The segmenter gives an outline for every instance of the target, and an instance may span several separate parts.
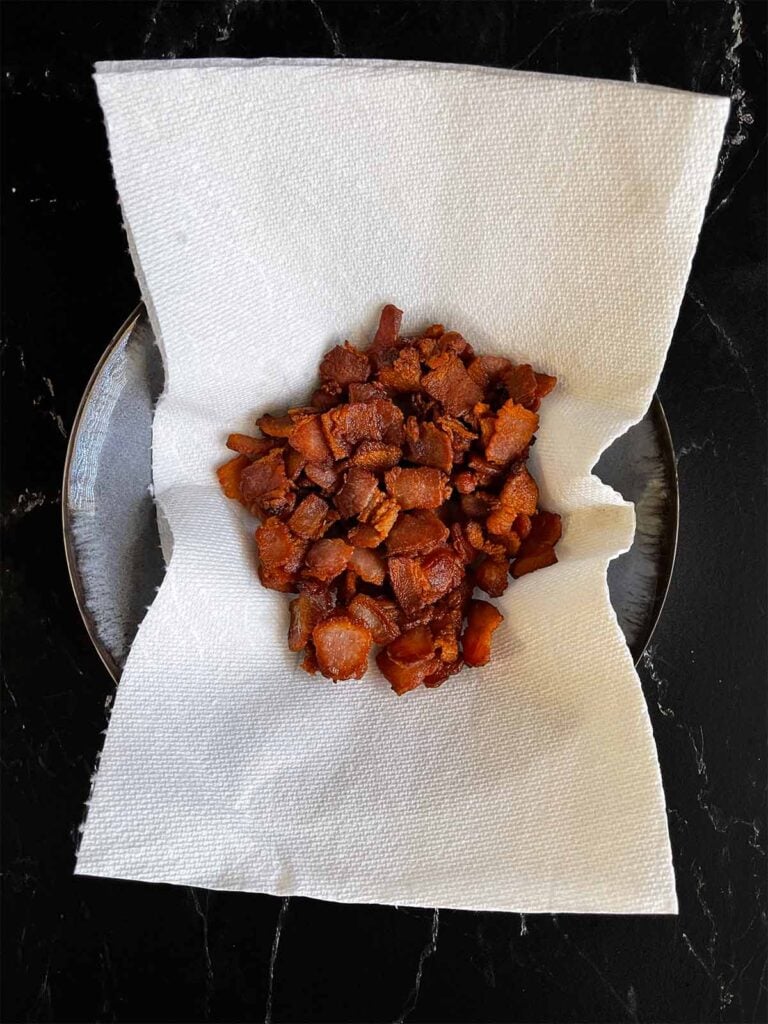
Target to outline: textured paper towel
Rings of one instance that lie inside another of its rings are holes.
[[[601,451],[644,412],[653,393],[682,297],[729,105],[722,99],[625,84],[466,67],[378,62],[213,61],[98,65],[96,77],[122,206],[138,272],[164,352],[168,384],[154,426],[154,490],[174,536],[168,575],[136,638],[117,697],[79,851],[79,873],[344,900],[525,911],[670,913],[677,907],[658,760],[641,689],[607,597],[606,563],[632,542],[633,509],[590,474]],[[387,300],[406,309],[406,329],[444,321],[482,349],[530,361],[561,380],[544,407],[534,463],[545,506],[565,515],[559,565],[514,583],[499,602],[505,616],[491,665],[397,700],[374,668],[363,681],[336,685],[302,674],[286,647],[287,599],[257,584],[249,519],[219,493],[212,469],[223,460],[226,432],[250,429],[255,412],[305,401],[323,350],[345,338],[365,342]]]

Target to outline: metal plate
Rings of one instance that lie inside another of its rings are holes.
[[[141,621],[163,579],[165,570],[152,491],[151,455],[153,410],[164,384],[162,361],[143,306],[139,306],[120,328],[94,370],[81,401],[70,438],[64,472],[62,508],[65,550],[75,596],[92,642],[113,677],[117,682]],[[611,600],[635,661],[641,658],[661,613],[673,569],[679,514],[677,477],[671,437],[661,403],[655,397],[646,416],[608,449],[595,467],[595,474],[636,504],[637,532],[632,549],[609,564],[608,578]]]

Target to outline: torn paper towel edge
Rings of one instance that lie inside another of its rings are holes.
[[[291,61],[267,59],[261,61],[183,61],[173,62],[172,67],[181,64],[192,67],[219,67],[223,64],[251,66],[255,64],[299,64],[303,65],[312,64],[319,66],[330,64],[338,64],[338,61],[327,60],[309,61],[299,60]],[[115,65],[108,62],[97,65],[97,71],[102,74],[118,73],[133,70],[164,70],[168,69],[169,62],[131,62],[128,68],[125,63]],[[129,242],[138,276],[142,286],[142,290],[146,298],[150,315],[163,355],[164,363],[166,362],[161,340],[162,336],[159,325],[140,267],[129,227],[126,223],[126,228],[129,238]],[[334,893],[330,894],[322,894],[315,885],[311,890],[303,894],[300,888],[293,886],[288,891],[292,894],[334,899],[342,899],[347,902],[356,902],[365,903],[377,898],[373,895],[367,895],[363,898],[351,897],[347,898],[341,897]],[[607,487],[591,473],[589,482],[594,489],[593,496],[597,497],[597,492],[602,491],[604,496],[610,505],[623,504],[627,505],[617,494]],[[631,544],[634,527],[628,530],[626,546],[615,551],[604,563],[603,580],[604,600],[607,608],[613,613],[608,594],[607,577],[606,572],[608,563]],[[640,418],[641,414],[624,420],[616,429],[614,434],[606,440],[592,461],[592,468],[607,446]],[[694,239],[675,312],[669,327],[670,337],[678,313],[680,303],[696,247]],[[372,64],[380,64],[384,66],[390,66],[396,63],[409,68],[414,68],[413,62],[397,62],[345,61],[344,64],[358,64],[362,67],[368,67]],[[409,903],[407,899],[393,899],[389,898],[380,902],[406,905],[423,906],[423,903]],[[481,69],[473,67],[472,72],[482,71],[491,74],[499,74],[510,75],[505,69]],[[653,384],[647,396],[648,402],[655,389],[663,366],[663,362],[658,368]],[[452,70],[458,67],[467,67],[460,65],[446,65],[420,64],[431,69],[437,67]],[[536,912],[542,909],[540,905],[527,909],[521,904],[516,908],[523,912]],[[650,719],[646,712],[644,723],[645,729],[650,735],[653,743]],[[165,510],[164,495],[157,495],[157,503],[162,514]],[[671,903],[669,909],[661,912],[677,912],[676,898],[673,894]],[[723,128],[725,123],[729,100],[723,97],[722,102],[724,111],[723,120]],[[658,757],[656,753],[658,788],[663,802],[663,793],[661,789],[661,778],[658,769]],[[197,882],[213,889],[219,888],[226,890],[226,886],[211,885],[209,880]],[[667,852],[669,859],[669,868],[674,883],[674,875],[671,868],[671,849],[667,840]],[[671,91],[653,86],[628,86],[630,87],[652,89],[664,92]],[[510,910],[508,906],[501,908],[486,906],[477,909],[497,909]],[[252,890],[244,890],[262,892],[271,890],[262,886]],[[461,906],[461,904],[453,904],[449,901],[443,901],[441,905],[446,906]],[[622,88],[628,88],[627,83],[609,83]],[[163,880],[153,874],[146,880],[157,881]],[[121,872],[121,877],[141,877],[138,875],[132,875]],[[278,888],[274,891],[280,895],[287,894]],[[633,523],[634,521],[633,510],[628,506]],[[519,72],[521,76],[530,77],[529,73]],[[575,79],[575,81],[589,82],[589,79]],[[179,878],[170,878],[170,882],[178,882]],[[641,912],[653,913],[658,911],[650,910]],[[716,168],[713,162],[712,174]],[[702,218],[705,209],[702,204]],[[242,885],[234,888],[242,890]],[[656,751],[655,742],[652,750]],[[537,76],[549,78],[553,76]],[[189,884],[197,884],[193,880]],[[609,500],[610,493],[613,500]],[[620,910],[612,912],[626,912]]]

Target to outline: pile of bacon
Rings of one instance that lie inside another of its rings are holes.
[[[217,470],[222,489],[262,521],[255,534],[263,586],[297,595],[290,603],[289,648],[304,652],[303,669],[336,680],[364,676],[372,644],[383,645],[376,656],[378,667],[399,695],[420,685],[435,688],[466,665],[484,665],[490,658],[491,636],[503,617],[492,603],[471,599],[475,586],[493,598],[503,595],[509,580],[557,562],[554,547],[561,535],[560,516],[538,509],[538,487],[525,465],[537,429],[539,401],[555,387],[556,379],[499,356],[477,356],[461,335],[434,324],[418,337],[400,337],[401,311],[390,305],[383,308],[377,333],[367,351],[346,343],[329,350],[319,366],[320,384],[308,406],[257,419],[262,437],[231,434],[226,445],[239,454]]]

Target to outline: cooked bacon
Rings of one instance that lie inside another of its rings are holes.
[[[320,580],[329,581],[341,574],[347,567],[353,548],[341,538],[318,540],[311,545],[306,555],[304,570],[305,574]]]
[[[478,666],[485,665],[490,659],[492,634],[504,618],[495,606],[481,600],[471,600],[467,616],[467,626],[462,637],[462,648],[464,661],[471,666]]]
[[[406,346],[399,351],[390,366],[382,366],[378,373],[378,381],[386,388],[397,393],[415,391],[419,389],[421,378],[421,367],[418,350],[410,346]]]
[[[505,481],[499,496],[499,506],[490,513],[486,521],[489,533],[505,534],[511,529],[517,516],[522,513],[531,515],[535,512],[538,500],[538,488],[534,480],[525,468],[521,466]]]
[[[366,627],[343,614],[327,619],[313,628],[312,637],[318,668],[323,675],[335,681],[352,678],[361,679],[367,669],[368,657],[372,642],[371,634]]]
[[[397,604],[382,597],[372,597],[368,595],[358,593],[352,600],[347,609],[351,618],[355,621],[365,626],[371,634],[374,642],[378,644],[386,644],[399,635],[398,614]]]
[[[305,418],[295,425],[288,436],[288,442],[291,447],[301,453],[310,463],[323,464],[331,461],[332,457],[330,449],[325,438],[320,416],[316,415]]]
[[[537,379],[532,367],[528,364],[510,366],[501,376],[502,382],[508,393],[510,400],[515,403],[527,406],[537,397]]]
[[[433,512],[425,510],[400,514],[387,539],[386,546],[388,555],[406,555],[423,554],[444,543],[448,539],[449,531],[445,525]]]
[[[379,586],[383,584],[386,574],[386,565],[384,559],[373,551],[364,547],[355,547],[349,560],[349,566],[363,581]]]
[[[504,465],[514,459],[521,458],[538,427],[538,418],[537,414],[510,400],[503,405],[492,422],[492,432],[485,442],[486,456],[489,462]]]
[[[502,560],[486,557],[474,570],[474,579],[477,587],[492,597],[499,597],[506,591],[509,581],[509,565],[507,560]]]
[[[226,443],[227,448],[231,450],[247,456],[252,459],[259,458],[275,447],[276,442],[272,439],[262,437],[260,438],[237,433],[233,433],[228,436]]]
[[[269,414],[265,414],[257,419],[256,423],[262,433],[270,437],[283,439],[288,437],[294,429],[294,421],[289,414],[278,417]]]
[[[376,471],[382,471],[397,466],[402,457],[402,450],[397,445],[387,445],[374,441],[361,441],[350,458],[352,465]]]
[[[245,455],[238,455],[218,468],[216,472],[222,490],[226,497],[237,500],[242,500],[241,489],[241,478],[243,470],[249,465],[251,460]]]
[[[320,378],[325,382],[330,381],[342,387],[354,383],[363,383],[368,380],[371,370],[370,362],[366,353],[345,342],[344,345],[338,345],[325,354],[320,364],[319,371]]]
[[[450,416],[459,416],[481,400],[483,392],[469,375],[460,359],[452,353],[446,353],[436,357],[434,369],[423,378],[422,385],[427,394],[440,403],[446,414]]]
[[[301,501],[289,518],[288,523],[292,531],[302,537],[309,539],[317,539],[322,537],[334,520],[328,503],[317,494],[312,493]]]
[[[557,561],[554,550],[562,529],[558,515],[538,510],[538,487],[524,466],[538,425],[538,407],[557,379],[500,356],[477,355],[463,336],[436,323],[412,338],[399,335],[401,312],[391,304],[383,309],[374,340],[365,352],[346,342],[327,351],[320,364],[320,384],[308,404],[258,418],[263,437],[232,433],[226,443],[238,455],[216,471],[225,494],[242,502],[263,523],[256,532],[259,577],[265,587],[298,595],[290,604],[289,649],[304,652],[302,668],[336,679],[362,676],[372,643],[382,644],[376,661],[397,694],[420,686],[437,687],[466,664],[483,665],[490,656],[491,636],[502,615],[488,602],[471,600],[475,585],[491,597],[501,597],[512,580]]]
[[[384,306],[381,312],[378,328],[372,342],[371,348],[385,348],[396,345],[403,312],[393,305],[389,304]]]
[[[388,645],[387,652],[390,657],[401,664],[409,664],[422,661],[426,658],[431,657],[434,651],[434,642],[432,634],[429,628],[425,626],[418,626],[402,633]]]
[[[376,476],[368,470],[361,467],[352,466],[347,473],[343,485],[335,496],[334,502],[343,519],[359,515],[367,506],[378,487]]]
[[[446,476],[438,470],[430,467],[409,468],[397,467],[389,470],[384,474],[385,484],[388,492],[403,510],[439,508],[447,499],[449,492],[446,487]]]
[[[451,471],[453,463],[453,453],[450,435],[431,422],[420,423],[415,417],[411,416],[405,423],[405,433],[407,456],[410,461],[426,466],[435,468],[447,473]]]

